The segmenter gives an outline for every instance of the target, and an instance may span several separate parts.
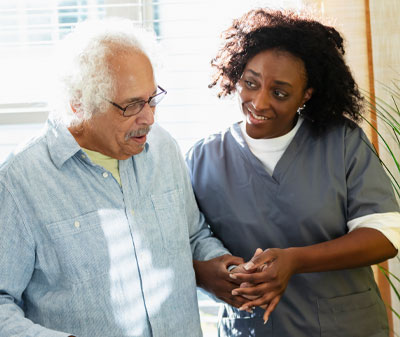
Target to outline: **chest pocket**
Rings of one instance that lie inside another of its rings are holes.
[[[151,195],[151,199],[156,215],[164,247],[169,253],[176,253],[189,247],[189,236],[185,211],[181,196],[181,190],[177,189],[161,194]]]
[[[100,218],[97,212],[92,212],[74,218],[46,225],[47,230],[51,239],[62,272],[68,280],[77,283],[97,277],[109,271],[109,259],[106,239],[102,228]]]
[[[388,328],[385,308],[378,296],[371,288],[364,292],[328,299],[318,299],[318,313],[321,326],[321,337],[338,337],[342,336],[361,337],[383,337],[388,336]]]

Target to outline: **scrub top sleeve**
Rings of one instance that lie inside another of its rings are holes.
[[[347,217],[348,221],[370,214],[392,212],[398,212],[399,208],[389,178],[385,172],[373,147],[362,130],[357,126],[353,129],[349,127],[346,129],[345,142],[345,163],[347,190]]]

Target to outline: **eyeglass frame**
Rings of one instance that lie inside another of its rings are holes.
[[[131,117],[139,114],[143,109],[147,102],[147,105],[148,103],[150,107],[155,107],[159,102],[156,105],[152,106],[150,104],[151,100],[160,95],[163,95],[163,98],[167,93],[167,91],[160,86],[158,85],[156,87],[162,91],[151,96],[146,100],[140,100],[130,103],[124,108],[119,105],[116,103],[106,98],[104,98],[105,100],[122,111],[122,115],[125,117]],[[129,115],[125,115],[126,111],[130,106],[138,104],[139,103],[143,103],[143,104],[139,111],[133,114]]]

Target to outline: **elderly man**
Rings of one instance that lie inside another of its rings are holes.
[[[153,125],[155,108],[167,92],[155,82],[152,65],[141,41],[142,37],[127,21],[115,26],[115,21],[105,21],[98,24],[83,24],[66,41],[68,58],[61,62],[66,69],[62,78],[64,98],[58,97],[63,104],[48,122],[42,134],[14,152],[0,169],[0,336],[42,337],[49,336],[109,337],[138,336],[201,336],[196,295],[196,283],[192,260],[212,260],[200,263],[201,270],[220,270],[229,265],[242,263],[241,259],[230,256],[220,242],[213,238],[196,205],[186,167],[176,143],[161,127]]]

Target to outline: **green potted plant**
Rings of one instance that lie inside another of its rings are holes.
[[[399,179],[400,169],[400,87],[399,82],[393,81],[391,86],[380,84],[389,96],[389,100],[378,98],[374,99],[368,96],[367,96],[371,114],[371,119],[364,118],[365,122],[369,124],[378,137],[380,145],[380,160],[390,177],[397,197],[400,198],[400,181]],[[374,123],[370,122],[374,118],[379,125],[379,131]],[[384,155],[386,153],[390,155]]]
[[[400,88],[399,81],[393,81],[390,85],[380,84],[386,93],[388,98],[384,99],[380,98],[372,98],[366,95],[370,110],[370,119],[363,117],[366,123],[370,125],[373,131],[377,135],[379,143],[379,156],[377,149],[374,149],[378,156],[381,162],[391,179],[396,196],[400,201],[400,109]],[[395,296],[400,303],[400,278],[383,266],[378,265],[378,267],[388,281]],[[389,305],[389,307],[395,316],[400,320],[400,313]],[[400,262],[400,258],[396,256],[398,264]],[[395,336],[399,336],[395,331]]]

